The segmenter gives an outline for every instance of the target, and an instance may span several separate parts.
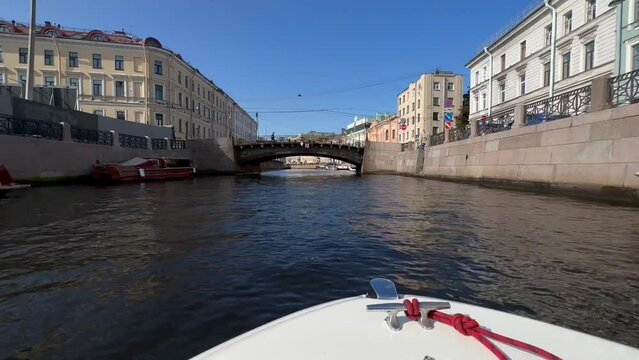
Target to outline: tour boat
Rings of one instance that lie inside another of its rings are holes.
[[[595,359],[608,360],[639,359],[639,350],[631,347],[554,325],[478,306],[421,296],[398,295],[394,283],[386,279],[374,279],[370,281],[371,291],[366,295],[343,299],[311,307],[266,324],[217,346],[194,357],[195,360],[278,359],[282,360],[347,359],[386,360],[391,359],[414,360],[425,360],[554,359]],[[251,316],[250,310],[244,315]]]
[[[337,167],[336,165],[336,170],[349,170],[349,166],[342,165],[338,165]]]
[[[113,164],[99,165],[95,166],[92,175],[93,181],[112,182],[116,183],[123,182],[132,182],[177,179],[191,177],[196,171],[189,159],[163,158],[152,158],[150,159],[137,157],[119,164]]]
[[[13,179],[11,175],[4,165],[0,163],[0,196],[1,196],[13,190],[21,189],[30,187],[30,185],[20,184],[16,184]]]

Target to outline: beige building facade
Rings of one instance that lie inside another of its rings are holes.
[[[423,74],[399,94],[397,98],[399,123],[399,143],[405,143],[414,141],[419,143],[426,142],[429,136],[444,131],[444,114],[451,111],[455,117],[461,112],[463,98],[463,89],[464,77],[451,72],[439,71]],[[405,125],[404,131],[401,126]]]
[[[257,137],[257,123],[233,99],[179,55],[166,48],[155,38],[141,39],[120,31],[108,33],[99,30],[83,31],[68,29],[47,22],[36,28],[34,79],[35,86],[44,86],[76,88],[78,92],[78,110],[110,117],[162,126],[173,126],[176,138],[198,138],[202,139],[230,137],[252,140]],[[0,20],[0,84],[26,86],[28,49],[28,25]]]

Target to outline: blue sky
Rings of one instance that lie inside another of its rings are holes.
[[[531,0],[406,0],[402,1],[376,0],[127,0],[92,1],[88,7],[86,0],[39,0],[37,19],[40,24],[46,20],[72,27],[112,30],[123,29],[140,37],[152,36],[157,38],[167,47],[181,54],[204,74],[217,83],[250,113],[260,112],[260,133],[294,134],[310,130],[338,131],[357,114],[365,115],[396,111],[395,95],[421,73],[431,71],[438,67],[468,76],[464,65],[486,41],[529,7]],[[28,20],[29,0],[3,0],[1,18],[23,21]],[[319,112],[277,113],[282,110],[330,110]]]

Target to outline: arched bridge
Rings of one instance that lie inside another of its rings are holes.
[[[243,166],[251,166],[266,161],[282,158],[296,156],[316,156],[330,158],[346,162],[355,165],[358,173],[361,172],[364,154],[364,148],[346,145],[319,143],[289,142],[262,142],[264,143],[243,144],[234,146],[235,158],[238,165]]]

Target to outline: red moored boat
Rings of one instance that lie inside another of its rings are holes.
[[[31,185],[16,184],[13,179],[9,172],[3,164],[0,164],[0,196],[5,194],[12,190],[20,189],[29,187]]]
[[[95,166],[92,175],[93,181],[110,182],[133,182],[187,178],[192,176],[196,170],[189,159],[161,158],[148,159],[136,157],[128,161],[118,164],[110,164]]]

